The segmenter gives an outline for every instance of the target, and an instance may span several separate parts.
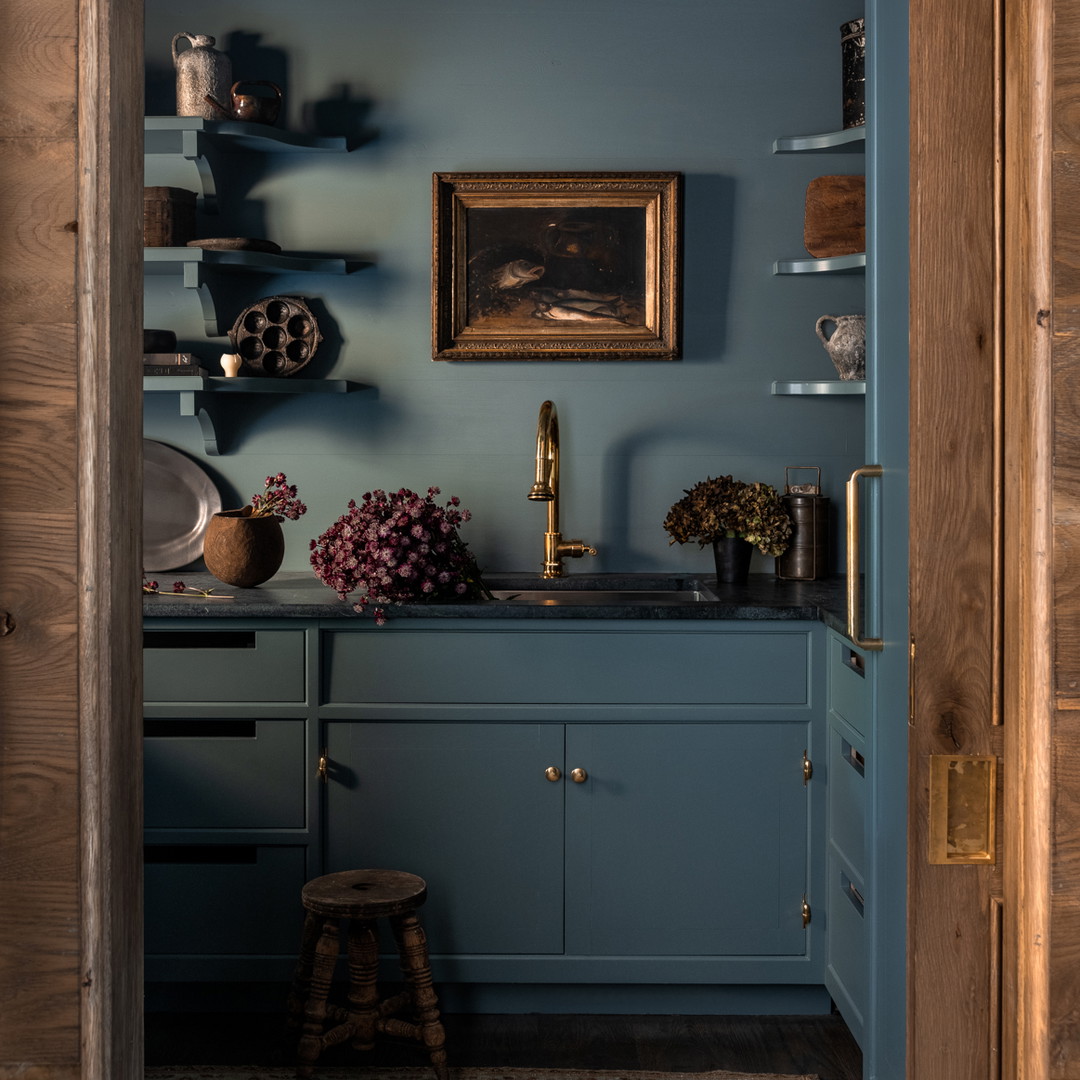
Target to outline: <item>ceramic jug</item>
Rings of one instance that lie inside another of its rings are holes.
[[[823,315],[816,321],[816,332],[843,381],[865,380],[866,343],[866,320],[864,315]],[[825,328],[831,323],[832,330],[827,333]]]
[[[172,38],[172,52],[176,76],[177,115],[216,119],[221,118],[218,109],[205,99],[209,97],[223,101],[229,98],[232,81],[231,62],[225,54],[214,49],[215,37],[181,32]],[[177,46],[186,39],[191,47],[182,51]]]

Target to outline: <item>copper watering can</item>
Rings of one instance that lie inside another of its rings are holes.
[[[205,100],[218,111],[221,119],[255,122],[271,125],[276,123],[282,101],[282,90],[276,83],[263,80],[245,81],[241,80],[233,83],[230,93],[230,103],[227,108],[211,96],[207,94]],[[273,97],[237,92],[240,86],[254,87],[259,86],[268,87],[275,93]]]

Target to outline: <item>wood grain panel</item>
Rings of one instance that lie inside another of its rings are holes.
[[[1080,711],[1080,521],[1080,267],[1080,0],[1059,0],[1054,4],[1052,208],[1053,264],[1053,353],[1052,376],[1054,439],[1053,473],[1053,636],[1050,642],[1054,663],[1054,687],[1059,708],[1053,723],[1053,810],[1050,987],[1048,1029],[1051,1080],[1066,1080],[1080,1074]]]
[[[74,139],[76,132],[75,88],[76,82],[76,38],[71,0],[38,0],[34,4],[6,3],[0,6],[0,40],[4,41],[5,83],[24,88],[22,92],[0,94],[0,138],[15,136],[27,137],[60,136]]]
[[[59,992],[76,1002],[79,977],[79,939],[77,881],[73,875],[60,879],[32,878],[19,882],[5,882],[0,890],[0,922],[20,947],[0,950],[0,1044],[4,1049],[4,1062],[25,1062],[40,1066],[78,1060],[78,1010],[57,1010],[54,999]]]
[[[6,225],[0,233],[0,256],[6,265],[0,277],[0,303],[8,320],[24,324],[37,324],[43,333],[54,322],[70,325],[75,321],[75,297],[73,289],[76,233],[75,166],[71,143],[61,140],[12,138],[0,140],[0,156],[4,161],[0,191],[0,220]]]
[[[75,401],[49,401],[19,403],[4,411],[0,418],[0,442],[6,449],[0,457],[0,489],[25,509],[46,512],[67,506],[73,513],[76,501],[77,473],[69,467],[75,438]],[[38,451],[44,446],[51,451],[43,455]]]
[[[1080,522],[1055,525],[1053,547],[1054,585],[1054,676],[1056,697],[1060,708],[1080,708]],[[1060,736],[1055,732],[1055,745]],[[1080,750],[1080,741],[1076,748]]]
[[[1071,442],[1080,437],[1080,300],[1074,313],[1070,313],[1055,302],[1054,320],[1055,328],[1052,341],[1054,398],[1053,402],[1055,437]],[[1080,460],[1071,454],[1058,454],[1054,462],[1053,521],[1055,525],[1080,524]],[[1061,284],[1061,276],[1055,272],[1055,288]],[[1080,234],[1075,240],[1080,251]],[[1072,325],[1079,329],[1060,329]],[[1076,198],[1080,206],[1080,190]]]
[[[82,0],[79,9],[79,191],[78,422],[77,459],[81,464],[79,518],[79,592],[80,808],[84,839],[81,850],[82,959],[84,972],[81,1020],[83,1080],[142,1076],[142,805],[140,785],[131,781],[142,775],[141,732],[141,592],[122,584],[138,582],[141,553],[141,380],[136,359],[141,352],[142,300],[142,170],[143,0]]]
[[[908,1076],[984,1080],[990,1076],[996,1000],[991,988],[995,967],[990,943],[996,916],[997,868],[933,866],[927,864],[929,759],[932,754],[994,754],[999,654],[999,615],[996,599],[999,449],[996,440],[1001,348],[997,306],[999,262],[997,209],[998,111],[995,82],[997,28],[992,4],[965,0],[943,7],[932,0],[913,0],[911,7],[911,336],[910,340],[911,492],[910,628],[917,647],[912,671],[913,719],[910,736]]]
[[[40,322],[35,320],[27,323],[11,322],[5,324],[5,350],[3,364],[4,379],[0,379],[0,406],[58,400],[75,400],[76,394],[73,378],[76,362],[76,324],[51,323],[45,333]]]
[[[73,328],[76,320],[76,46],[79,0],[6,0],[0,11],[0,25],[8,52],[0,73],[0,297],[8,327],[18,327],[6,343],[0,403],[0,483],[5,493],[4,515],[0,515],[0,621],[7,632],[0,634],[0,725],[5,736],[0,744],[0,1075],[59,1080],[80,1074],[81,903],[79,714],[77,604],[78,527],[76,492],[79,465],[74,434],[77,360]]]
[[[1043,1080],[1049,1070],[1050,808],[1049,788],[1053,709],[1053,677],[1050,646],[1052,606],[1051,523],[1052,482],[1049,467],[1053,437],[1050,389],[1052,281],[1050,143],[1052,119],[1050,66],[1055,0],[1016,0],[1005,5],[1004,245],[1003,312],[1006,357],[1004,417],[1005,455],[1004,573],[1005,627],[1005,866],[1003,1006],[1006,1023],[1001,1076],[1026,1080]]]

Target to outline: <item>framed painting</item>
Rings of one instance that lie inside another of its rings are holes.
[[[681,176],[677,173],[435,173],[433,180],[433,360],[672,360],[679,356],[679,193]]]

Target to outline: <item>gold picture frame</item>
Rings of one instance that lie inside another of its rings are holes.
[[[680,174],[675,172],[553,173],[435,173],[433,179],[432,355],[434,360],[671,360],[679,357]]]

